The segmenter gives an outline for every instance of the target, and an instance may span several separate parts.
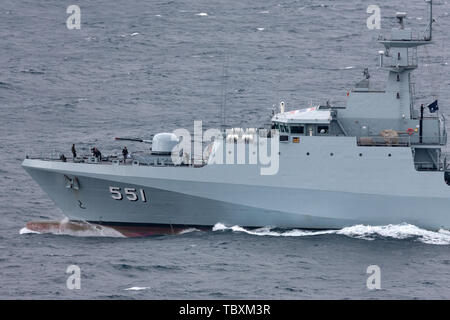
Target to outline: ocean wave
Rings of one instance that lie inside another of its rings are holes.
[[[186,229],[185,229],[181,231],[178,233],[179,235],[189,233],[200,231],[199,229],[195,228],[188,228]]]
[[[48,221],[37,222],[33,222],[28,225],[20,230],[19,234],[43,234],[66,235],[78,237],[124,237],[124,235],[117,231],[111,228],[103,226],[91,224],[86,222],[72,222],[66,218],[58,222]]]
[[[19,232],[19,234],[40,234],[40,232],[35,231],[31,230],[26,227],[23,227]]]
[[[4,82],[0,81],[0,88],[7,89],[12,89],[13,86],[11,84]]]
[[[403,240],[406,239],[412,239],[426,244],[443,245],[450,245],[450,231],[442,229],[438,231],[432,231],[420,228],[410,224],[405,223],[393,225],[392,224],[380,226],[356,225],[337,230],[312,231],[299,229],[285,230],[276,229],[272,227],[264,227],[256,229],[248,229],[238,226],[234,226],[228,227],[221,223],[217,223],[213,228],[213,231],[229,231],[246,233],[251,235],[262,236],[289,237],[317,236],[334,234],[339,235],[343,235],[348,237],[366,240],[375,240],[379,238],[387,238]]]
[[[140,287],[134,286],[136,287],[132,287],[124,289],[126,291],[138,291],[150,289],[150,287]]]

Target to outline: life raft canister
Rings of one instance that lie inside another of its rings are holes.
[[[406,131],[406,133],[409,133],[407,134],[412,135],[414,133],[414,129],[410,128],[409,127]]]

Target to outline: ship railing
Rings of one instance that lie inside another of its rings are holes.
[[[407,51],[407,58],[408,66],[418,66],[418,59],[417,48],[415,47],[413,48],[408,48]]]
[[[443,137],[440,140],[441,145],[445,145],[447,144],[447,140],[446,123],[446,119],[444,115],[442,114],[441,113],[439,122],[440,128],[439,126],[440,135]]]
[[[446,152],[441,152],[439,158],[434,161],[415,161],[414,163],[416,170],[421,171],[443,171],[450,172],[450,153]]]
[[[441,152],[441,156],[440,157],[442,165],[444,171],[450,171],[450,153],[446,152]]]
[[[425,115],[424,114],[423,119],[437,119],[440,117],[436,115]],[[416,115],[411,118],[414,120],[420,120],[420,115]]]
[[[426,161],[418,162],[414,162],[415,168],[418,171],[445,171],[446,165],[445,161],[443,160],[437,163],[436,163],[432,161]]]
[[[112,155],[102,156],[101,160],[93,156],[89,155],[80,155],[75,158],[67,156],[64,153],[55,151],[56,152],[46,152],[26,154],[26,159],[33,159],[47,161],[51,161],[72,162],[77,163],[81,162],[92,163],[97,163],[112,162],[116,160],[123,160],[123,156]]]
[[[426,135],[422,136],[422,143],[420,143],[420,137],[421,137],[417,132],[414,136],[416,140],[412,141],[412,145],[438,145],[443,146],[447,144],[447,135],[445,131],[442,132],[444,133],[440,135],[432,136]]]
[[[385,146],[396,147],[401,147],[410,146],[411,144],[411,139],[409,136],[407,137],[398,136],[396,137],[370,136],[365,136],[361,137],[357,137],[357,145],[360,146],[380,146],[387,147]]]
[[[420,32],[416,31],[411,33],[411,39],[407,39],[402,40],[396,39],[392,39],[391,35],[385,36],[387,35],[382,34],[378,35],[378,41],[410,41],[414,42],[423,41],[429,41],[427,32]]]
[[[124,156],[115,154],[102,156],[101,159],[95,157],[91,155],[79,155],[75,158],[63,155],[64,153],[56,151],[46,152],[27,154],[25,158],[28,159],[33,159],[46,161],[63,162],[78,163],[103,164],[128,165],[153,166],[176,166],[171,160],[167,160],[167,157],[150,157],[143,152],[134,152],[131,157],[124,162],[122,157]],[[207,160],[192,156],[187,159],[183,159],[182,166],[201,167],[205,166],[207,164]]]
[[[414,111],[413,111],[415,103],[415,94],[416,96],[415,83],[412,81],[410,81],[409,92],[410,90],[410,102],[411,114],[414,115]]]
[[[357,146],[380,146],[387,147],[385,146],[399,147],[403,147],[421,145],[438,145],[442,146],[447,144],[447,136],[445,130],[442,135],[434,136],[430,136],[426,135],[422,136],[422,143],[419,142],[420,138],[418,133],[416,133],[412,136],[407,135],[403,135],[396,137],[384,137],[379,135],[375,136],[363,136],[357,138]]]
[[[39,152],[27,153],[26,155],[26,159],[32,159],[50,161],[57,161],[61,160],[62,156],[65,156],[64,153],[55,150],[53,151]],[[71,158],[66,158],[67,161],[73,161],[73,159]]]
[[[379,65],[383,68],[396,69],[413,69],[418,67],[418,59],[417,48],[409,48],[408,47],[407,52],[406,60],[403,58],[400,60],[397,59],[397,56],[384,56],[386,57],[381,60],[381,65]]]

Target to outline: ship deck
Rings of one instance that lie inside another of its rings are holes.
[[[79,163],[102,165],[138,166],[170,167],[202,167],[206,165],[206,160],[190,159],[189,163],[174,164],[170,156],[160,156],[156,155],[139,153],[124,161],[122,156],[112,155],[103,156],[99,159],[95,157],[87,155],[77,156],[76,158],[70,157],[71,158],[66,157],[62,154],[59,155],[54,153],[46,156],[40,155],[39,156],[33,155],[27,155],[25,159],[32,159],[46,161],[56,162]]]

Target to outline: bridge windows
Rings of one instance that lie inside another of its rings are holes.
[[[271,127],[274,129],[276,129],[283,133],[289,133],[289,126],[283,124],[277,123],[273,123],[275,124]]]
[[[291,133],[296,134],[304,134],[304,126],[294,125],[292,125],[290,129],[291,129]]]
[[[301,123],[284,124],[275,122],[272,126],[273,129],[278,129],[281,134],[286,134],[300,136],[308,135],[309,136],[326,136],[330,135],[330,130],[333,131],[329,124],[311,124],[305,123],[299,124]]]

